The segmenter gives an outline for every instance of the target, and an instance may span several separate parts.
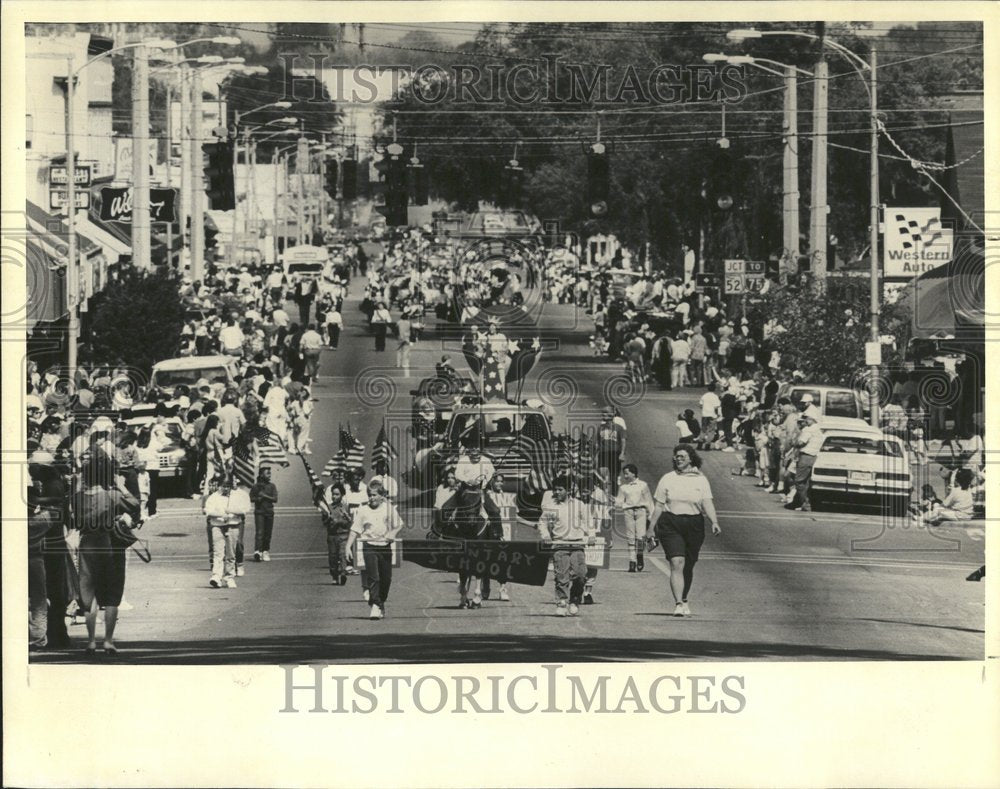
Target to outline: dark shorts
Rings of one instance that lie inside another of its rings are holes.
[[[668,512],[664,512],[657,523],[656,532],[668,560],[677,557],[684,557],[688,564],[693,564],[698,560],[700,549],[705,539],[704,518],[701,514],[695,515],[679,515]]]
[[[85,608],[89,608],[92,599],[96,598],[98,606],[117,606],[121,603],[125,583],[126,563],[126,549],[113,543],[106,533],[100,534],[82,534],[79,553],[81,590]]]

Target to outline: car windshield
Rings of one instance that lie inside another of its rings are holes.
[[[880,439],[876,437],[856,436],[827,436],[821,448],[821,452],[854,453],[852,454],[874,455],[898,458],[903,456],[901,445],[895,441]]]
[[[153,375],[153,385],[162,388],[169,388],[181,385],[191,385],[203,378],[211,382],[217,379],[228,380],[225,368],[219,367],[205,367],[199,368],[168,370],[156,370]]]
[[[813,403],[818,405],[821,401],[821,396],[819,390],[814,390],[802,388],[796,388],[790,392],[789,397],[793,404],[799,409],[801,402],[806,395],[810,396]]]
[[[532,413],[524,414],[512,409],[508,411],[496,411],[485,413],[470,412],[456,415],[449,424],[449,440],[453,443],[461,443],[463,439],[478,432],[483,439],[482,445],[486,448],[510,445],[522,429],[533,421],[541,421],[541,429],[547,436],[549,432],[544,418]]]
[[[826,395],[826,400],[823,413],[827,416],[839,417],[862,418],[862,414],[855,396],[854,392],[848,391],[828,391]]]
[[[321,272],[323,268],[323,264],[318,262],[306,262],[302,263],[290,263],[288,266],[288,274],[303,273],[316,273]]]

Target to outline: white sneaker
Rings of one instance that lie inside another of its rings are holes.
[[[217,577],[213,576],[209,581],[210,587],[215,588],[221,588],[221,580]]]
[[[579,606],[575,603],[570,603],[568,607],[568,614],[571,616],[575,616],[579,615]]]
[[[510,601],[509,595],[505,585],[503,585],[500,590],[499,597],[500,601]]]
[[[264,562],[268,562],[272,561],[270,556],[269,551],[263,551],[262,556],[262,561]]]
[[[237,584],[234,578],[225,578],[225,584],[227,588],[237,588]]]
[[[673,616],[677,617],[681,617],[685,615],[684,611],[684,607],[685,607],[683,603],[678,602],[675,606],[675,608],[673,612]]]
[[[245,576],[245,568],[243,565],[239,565],[236,570],[236,576],[241,577]]]
[[[254,554],[254,561],[258,562],[262,561],[262,555],[260,551],[255,551]]]
[[[682,616],[691,616],[691,612],[688,603],[683,602],[680,604],[682,607]]]
[[[370,593],[367,589],[363,589],[363,598],[366,603],[369,602],[370,597]]]
[[[380,608],[376,605],[372,605],[370,611],[369,618],[373,620],[378,620],[383,618],[383,614]]]
[[[567,605],[565,601],[560,601],[556,607],[556,616],[563,617],[567,616]]]
[[[733,453],[737,451],[734,448],[730,446],[726,446],[721,450],[722,452]]]

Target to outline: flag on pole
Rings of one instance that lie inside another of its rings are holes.
[[[237,436],[233,446],[233,474],[235,482],[246,487],[252,487],[256,481],[259,464],[259,456],[257,444],[252,432],[248,430],[243,430]]]
[[[364,468],[364,460],[365,446],[358,441],[349,430],[342,427],[340,429],[340,450],[343,455],[345,464],[347,469]]]
[[[263,425],[259,425],[252,431],[258,451],[259,465],[277,465],[286,468],[289,464],[286,449],[280,437]]]
[[[300,458],[304,466],[305,471],[310,483],[312,494],[312,499],[314,503],[318,502],[322,497],[324,493],[324,488],[322,482],[304,456],[300,454]]]
[[[393,459],[397,458],[398,454],[394,447],[388,442],[384,422],[373,446],[371,459],[373,465],[379,461],[383,461],[387,464]]]
[[[338,472],[342,474],[346,471],[347,467],[344,457],[344,452],[341,450],[335,453],[325,466],[322,473],[323,476],[331,477]]]
[[[527,460],[531,467],[527,480],[529,489],[537,492],[549,489],[557,470],[558,454],[553,441],[547,437],[544,426],[533,416],[527,419],[524,426],[512,445],[511,450],[520,454]]]

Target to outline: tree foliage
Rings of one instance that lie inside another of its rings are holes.
[[[807,379],[843,385],[859,383],[865,375],[865,343],[870,340],[870,292],[867,278],[828,278],[825,290],[821,291],[807,283],[772,288],[749,303],[749,312],[762,323],[772,321],[775,328],[770,341],[781,356],[782,368],[802,370]],[[883,304],[880,309],[880,334],[894,336],[895,347],[883,347],[883,365],[898,364],[909,340],[911,316],[909,308],[899,304]]]
[[[726,107],[725,134],[736,159],[734,207],[728,212],[715,211],[701,196],[706,174],[723,132],[722,106],[716,102],[664,104],[623,93],[619,102],[584,96],[526,104],[502,95],[498,101],[476,104],[447,92],[445,100],[428,106],[411,88],[386,109],[386,128],[395,120],[401,143],[416,144],[437,196],[465,208],[496,198],[501,170],[519,141],[517,158],[526,171],[523,206],[544,219],[560,219],[566,229],[614,232],[635,250],[649,242],[656,263],[679,273],[682,243],[698,250],[703,230],[708,271],[715,270],[726,257],[765,258],[782,250],[783,78],[747,66],[744,77],[748,95]],[[479,65],[484,75],[475,85],[482,94],[489,88],[488,64],[532,67],[555,58],[583,69],[588,78],[604,63],[610,68],[608,82],[614,87],[631,66],[643,83],[652,69],[665,64],[702,65],[704,53],[722,52],[767,58],[812,71],[819,54],[816,44],[805,37],[774,36],[733,44],[725,33],[739,24],[723,23],[564,23],[487,25],[457,62]],[[879,48],[879,111],[889,132],[914,158],[943,161],[945,111],[937,96],[957,87],[982,86],[981,48],[937,54],[982,40],[978,23],[938,23],[874,30],[864,24],[827,25],[822,33],[866,60],[873,45]],[[852,259],[867,245],[868,205],[869,96],[863,69],[829,49],[824,49],[829,68],[828,203],[830,232],[838,237],[840,255]],[[880,147],[880,190],[889,204],[930,205],[938,201],[929,183],[884,138]],[[585,214],[583,147],[595,139],[600,117],[602,138],[611,144],[612,196],[607,215],[595,221]],[[808,228],[812,130],[813,80],[801,75],[798,88],[800,228]],[[527,68],[516,76],[517,89],[566,96],[570,84],[564,70],[551,80],[543,67],[537,76]],[[814,25],[782,22],[761,25],[759,29],[817,31]],[[446,70],[447,87],[455,88],[454,71]],[[438,62],[434,54],[425,54],[424,63]]]
[[[94,358],[115,362],[143,371],[149,371],[155,362],[176,356],[180,346],[180,333],[183,326],[184,310],[177,280],[173,275],[159,271],[152,273],[142,273],[127,267],[118,280],[107,287],[93,315],[91,344]]]

